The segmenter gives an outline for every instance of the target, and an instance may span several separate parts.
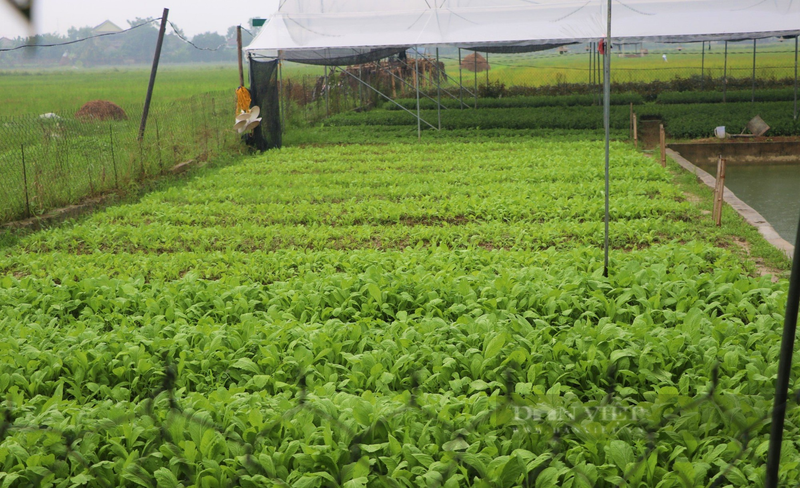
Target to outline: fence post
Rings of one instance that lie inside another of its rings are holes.
[[[22,144],[21,149],[23,174],[24,189],[25,195],[26,215],[26,219],[31,217],[30,205],[29,200],[29,193],[27,181],[27,172],[25,159],[24,144]]]
[[[119,190],[119,185],[117,169],[114,147],[113,130],[113,126],[109,126],[110,138],[110,143],[112,160],[112,164],[114,172],[115,182],[115,187]]]
[[[638,117],[636,113],[634,113],[633,116],[633,133],[634,145],[638,150]]]
[[[151,101],[157,72],[160,59],[169,11],[169,8],[164,8],[158,37],[154,57],[146,98],[139,130],[139,140],[143,140]]]
[[[665,130],[663,124],[659,125],[660,137],[660,155],[661,159],[660,160],[662,167],[666,167],[666,137]]]
[[[721,227],[721,219],[724,197],[725,181],[726,165],[726,161],[720,154],[718,161],[716,179],[716,183],[714,193],[714,201],[713,214],[712,216],[716,225]]]

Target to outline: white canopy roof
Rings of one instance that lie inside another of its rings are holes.
[[[607,0],[272,0],[273,4],[268,22],[246,50],[255,55],[274,55],[275,49],[299,55],[305,50],[305,58],[326,57],[334,58],[348,52],[363,52],[378,48],[402,48],[418,45],[449,45],[468,48],[572,43],[599,39],[606,36]],[[612,38],[664,42],[761,38],[776,36],[790,36],[800,34],[800,1],[786,0],[612,0]]]

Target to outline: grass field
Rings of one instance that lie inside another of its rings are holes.
[[[760,237],[729,212],[721,229],[703,215],[711,200],[698,190],[698,204],[688,201],[670,173],[624,143],[613,144],[611,277],[602,277],[602,143],[577,131],[535,137],[507,129],[468,138],[442,136],[427,144],[391,142],[398,128],[370,127],[358,144],[321,144],[283,149],[220,168],[202,170],[183,182],[167,184],[136,202],[113,207],[77,223],[25,236],[6,236],[2,246],[0,292],[0,391],[7,399],[0,437],[0,468],[5,484],[82,483],[92,486],[540,486],[686,486],[763,484],[765,449],[786,284],[762,278],[736,242],[744,235],[758,256],[765,247]],[[800,478],[796,465],[798,409],[791,405],[782,480],[794,485]],[[338,135],[358,128],[326,129],[332,142]],[[603,408],[616,408],[613,420],[596,416]]]
[[[144,103],[150,74],[149,67],[67,70],[8,71],[0,72],[0,117],[48,113],[73,114],[86,102],[98,99],[112,101],[127,110],[140,110]],[[153,97],[153,103],[160,104],[187,99],[194,95],[225,90],[234,91],[238,86],[238,76],[236,66],[211,65],[213,66],[182,67],[160,66]]]

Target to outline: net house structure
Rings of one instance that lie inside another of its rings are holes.
[[[487,53],[518,53],[542,50],[575,43],[597,42],[607,37],[620,44],[633,44],[645,42],[667,42],[680,43],[753,39],[776,37],[792,38],[800,34],[800,3],[791,0],[373,0],[270,0],[259,13],[268,20],[246,51],[254,76],[255,100],[265,97],[278,101],[279,97],[270,95],[268,78],[277,76],[273,68],[277,59],[308,64],[339,67],[375,61],[411,49],[427,49],[446,46]],[[270,112],[280,110],[263,100],[261,107],[264,115],[277,123],[264,125],[268,146],[280,145],[279,117],[269,117]]]
[[[478,52],[515,53],[537,51],[570,44],[600,42],[603,46],[652,42],[685,43],[707,41],[732,41],[773,37],[794,38],[796,49],[800,32],[800,3],[793,0],[270,0],[262,14],[268,21],[246,51],[249,60],[253,98],[269,121],[260,131],[261,141],[280,146],[280,112],[276,73],[279,60],[335,67],[371,62],[412,49],[446,46]],[[778,371],[767,468],[767,487],[776,487],[793,346],[795,340],[800,280],[800,259],[795,259]],[[605,272],[608,273],[609,185],[610,172],[609,123],[611,55],[604,55],[605,179]]]

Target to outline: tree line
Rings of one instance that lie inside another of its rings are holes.
[[[150,18],[127,20],[127,26],[119,26],[124,29],[136,27],[126,32],[107,36],[90,38],[96,34],[93,27],[70,28],[66,35],[54,34],[44,34],[26,38],[18,37],[0,48],[7,48],[25,45],[36,45],[13,51],[0,52],[0,68],[10,68],[20,66],[49,66],[58,65],[84,67],[107,65],[145,64],[152,62],[158,35],[159,23]],[[236,61],[236,26],[229,27],[225,36],[215,32],[207,32],[189,37],[177,26],[168,26],[162,50],[161,63],[204,63]],[[250,33],[243,29],[243,42],[246,47],[253,38]],[[79,43],[63,45],[67,42],[91,38]],[[185,41],[190,41],[194,46]]]

